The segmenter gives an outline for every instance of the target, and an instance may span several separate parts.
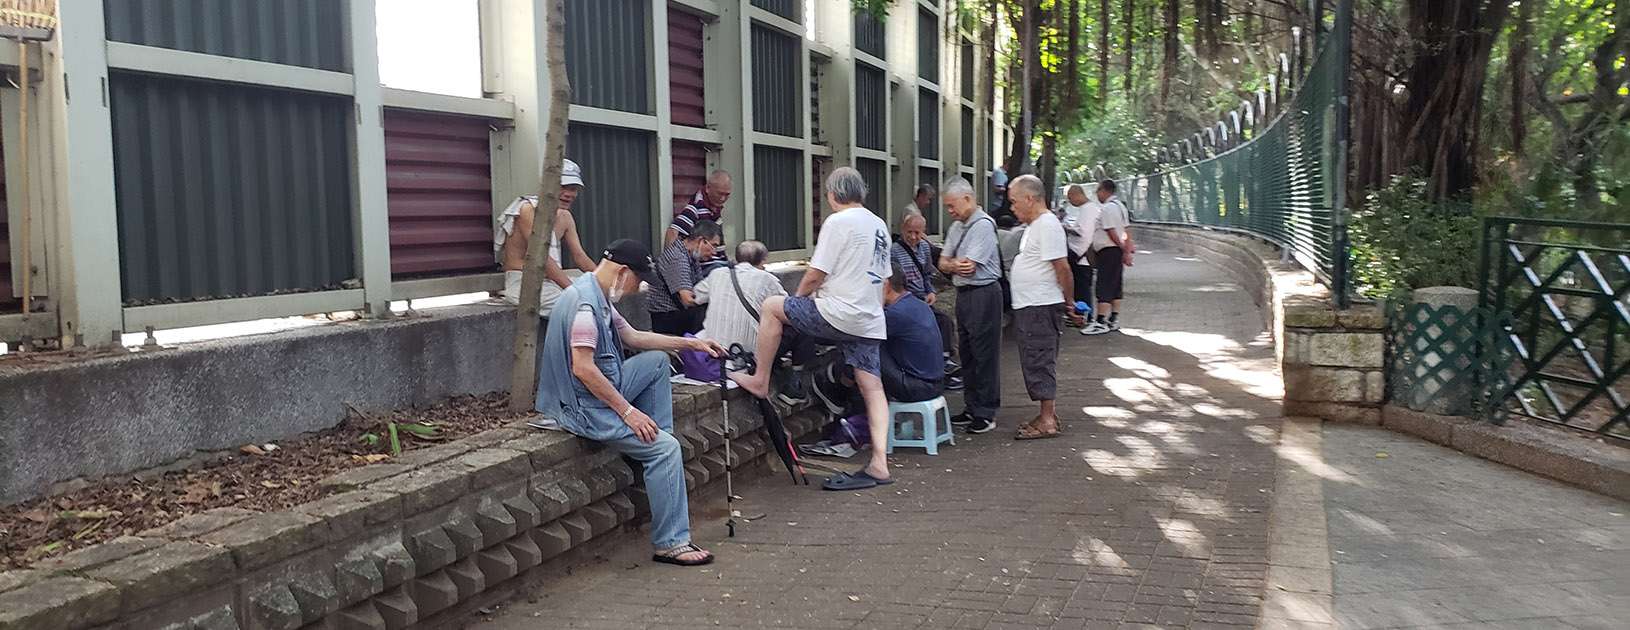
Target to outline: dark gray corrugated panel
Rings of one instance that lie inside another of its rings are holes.
[[[659,206],[653,189],[654,173],[653,145],[654,134],[643,131],[574,123],[569,130],[566,156],[580,165],[585,181],[585,188],[574,204],[573,211],[583,247],[596,260],[607,243],[620,238],[629,238],[649,243],[653,233],[655,208]]]
[[[343,30],[345,3],[335,0],[104,0],[106,38],[115,41],[344,72],[348,67]]]
[[[801,21],[797,13],[798,4],[797,0],[751,0],[752,5],[766,10],[791,20],[797,21]]]
[[[919,76],[924,79],[939,85],[940,79],[940,51],[939,20],[937,15],[927,9],[919,8],[918,27],[918,54]]]
[[[857,62],[855,66],[856,70],[855,104],[856,144],[863,148],[878,150],[886,150],[886,120],[887,110],[886,93],[887,85],[883,71],[866,64]]]
[[[927,225],[927,233],[932,234],[940,234],[942,212],[940,195],[935,193],[928,209],[923,210]],[[924,167],[918,169],[918,184],[927,184],[933,186],[937,191],[941,188],[942,182],[938,169]]]
[[[965,166],[973,166],[975,155],[975,127],[974,123],[975,115],[972,107],[961,106],[961,163]]]
[[[799,41],[794,37],[764,26],[753,24],[750,35],[752,76],[753,127],[755,131],[802,138],[802,104],[799,95],[799,57],[801,50]]]
[[[886,165],[883,161],[861,158],[855,160],[855,167],[867,184],[866,206],[880,216],[884,215],[882,200],[886,198]]]
[[[565,50],[573,104],[652,115],[647,25],[650,21],[650,2],[643,0],[567,0]]]
[[[773,251],[803,248],[804,209],[802,180],[803,168],[801,151],[757,144],[754,148],[754,188],[755,236]]]
[[[960,83],[961,99],[975,100],[975,82],[974,78],[975,54],[975,48],[968,39],[963,39],[960,47]]]
[[[924,88],[919,88],[918,139],[918,157],[936,160],[940,159],[940,114],[941,106],[938,93],[932,90]]]
[[[199,299],[333,288],[356,276],[352,222],[353,204],[348,143],[350,102],[341,97],[116,72],[109,77],[123,296],[127,303]]]
[[[853,21],[854,38],[856,48],[880,59],[886,59],[886,36],[884,22],[875,18],[869,13],[865,11],[855,11]]]

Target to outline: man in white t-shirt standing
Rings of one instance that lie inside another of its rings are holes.
[[[1040,179],[1032,175],[1024,175],[1013,180],[1009,187],[1009,198],[1016,217],[1026,225],[1010,276],[1013,318],[1020,355],[1020,364],[1027,391],[1031,399],[1040,403],[1039,415],[1031,421],[1019,426],[1015,439],[1026,440],[1056,437],[1060,434],[1055,404],[1057,390],[1056,366],[1065,296],[1073,294],[1073,277],[1067,261],[1068,250],[1066,235],[1061,223],[1046,205],[1044,188]]]
[[[1067,235],[1069,253],[1066,259],[1072,271],[1074,288],[1072,301],[1088,304],[1092,304],[1092,292],[1093,272],[1090,253],[1093,236],[1097,231],[1101,212],[1099,204],[1090,201],[1084,187],[1078,184],[1072,184],[1067,188],[1062,223]],[[1089,324],[1083,317],[1072,310],[1068,315],[1072,326],[1080,328]]]
[[[794,296],[767,298],[762,305],[756,355],[757,371],[750,375],[737,372],[729,375],[747,391],[763,399],[768,396],[770,373],[786,326],[801,335],[837,345],[851,368],[865,403],[871,436],[887,436],[889,419],[886,396],[882,386],[880,348],[885,335],[883,283],[892,275],[888,226],[863,205],[868,185],[855,168],[839,167],[825,181],[826,200],[833,213],[822,222],[815,252]],[[868,465],[853,473],[833,476],[824,485],[825,490],[856,490],[894,483],[888,471],[885,447],[873,447]]]
[[[1107,179],[1099,183],[1096,193],[1101,210],[1098,229],[1093,233],[1092,258],[1096,277],[1095,290],[1097,302],[1094,321],[1080,332],[1085,335],[1105,334],[1121,328],[1117,318],[1121,309],[1124,266],[1132,266],[1134,246],[1127,230],[1130,220],[1128,211],[1116,196],[1116,183]]]

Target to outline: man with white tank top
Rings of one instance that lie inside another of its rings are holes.
[[[571,210],[573,203],[584,187],[581,169],[574,161],[564,160],[558,206],[548,255],[545,264],[545,278],[540,291],[539,317],[546,319],[562,291],[571,285],[571,278],[563,271],[562,246],[570,252],[572,266],[585,272],[593,272],[594,265],[583,249]],[[538,200],[536,195],[518,197],[502,213],[495,228],[494,247],[505,274],[504,301],[518,305],[522,274],[534,213]]]

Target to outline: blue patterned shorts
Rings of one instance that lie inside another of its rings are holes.
[[[796,333],[812,338],[817,341],[836,345],[844,355],[846,364],[856,369],[880,376],[880,352],[881,340],[862,338],[840,331],[827,322],[819,312],[812,298],[808,297],[788,296],[784,302],[784,310],[790,325]]]

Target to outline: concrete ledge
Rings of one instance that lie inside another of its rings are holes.
[[[1386,405],[1383,409],[1383,426],[1476,456],[1622,500],[1630,500],[1630,451],[1569,432],[1513,422],[1505,425],[1495,425],[1467,418],[1418,412],[1394,405]]]
[[[355,469],[325,482],[336,493],[286,511],[258,514],[226,508],[187,517],[165,526],[67,554],[26,570],[0,573],[0,629],[74,630],[84,628],[402,628],[437,625],[461,605],[498,586],[523,577],[571,549],[635,523],[649,513],[637,472],[614,453],[568,434],[499,429],[383,464]],[[738,436],[725,453],[718,389],[680,386],[675,390],[675,433],[685,447],[687,485],[694,497],[726,473],[760,466],[769,450],[755,404],[733,405],[730,422]],[[803,410],[787,419],[789,432],[798,437],[818,429],[820,414]]]

